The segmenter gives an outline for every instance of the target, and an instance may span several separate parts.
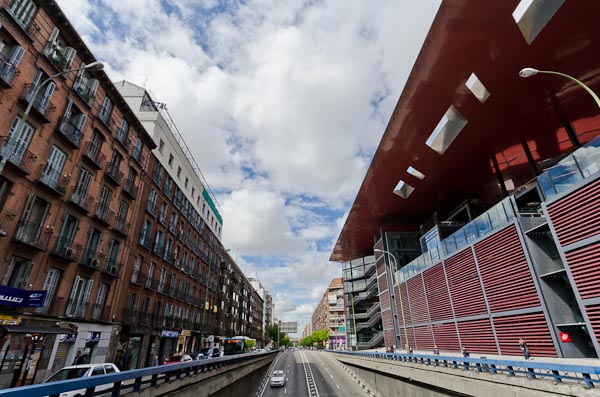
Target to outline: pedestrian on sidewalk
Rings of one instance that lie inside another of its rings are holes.
[[[470,357],[470,354],[465,346],[464,348],[463,346],[462,351],[463,357],[467,358]]]
[[[440,354],[439,349],[437,345],[434,345],[433,351],[433,355],[438,355]]]
[[[521,338],[518,343],[519,343],[519,346],[525,359],[525,360],[529,360],[531,356],[529,349],[526,342]]]
[[[84,363],[83,358],[82,354],[81,356],[81,351],[77,351],[76,354],[76,355],[72,363],[73,366],[80,365]]]

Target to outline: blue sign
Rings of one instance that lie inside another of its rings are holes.
[[[0,305],[4,305],[22,307],[43,307],[47,291],[35,291],[19,289],[4,286],[0,286]]]
[[[180,334],[179,331],[162,330],[161,337],[168,338],[178,338]]]

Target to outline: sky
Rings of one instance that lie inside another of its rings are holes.
[[[145,87],[157,101],[165,104],[219,203],[224,222],[222,241],[246,276],[257,277],[274,298],[276,319],[298,322],[301,333],[332,279],[341,276],[341,264],[327,261],[435,15],[442,0],[228,0],[56,0],[59,5],[97,59],[105,63],[105,70],[112,81],[126,80]]]

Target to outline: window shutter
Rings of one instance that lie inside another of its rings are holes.
[[[96,94],[99,84],[99,80],[95,79],[92,79],[90,82],[89,87],[90,99],[88,103],[89,104],[91,104],[95,98]]]
[[[76,76],[74,85],[75,89],[79,92],[81,92],[81,85],[83,77],[84,71],[85,63],[82,62],[79,68]]]
[[[46,89],[43,96],[40,101],[40,109],[42,109],[45,111],[50,101],[52,95],[56,88],[56,84],[54,82],[50,82],[46,88]],[[33,101],[36,98],[32,98]]]
[[[72,110],[73,102],[72,100],[69,100],[66,107],[63,117],[64,121],[66,122],[70,120]]]
[[[25,53],[25,49],[23,47],[16,45],[13,49],[8,62],[10,64],[16,69],[20,63]]]
[[[82,113],[83,114],[80,114],[76,124],[76,127],[79,131],[83,133],[83,129],[84,129],[87,118],[87,115]]]
[[[73,60],[76,54],[76,50],[75,49],[70,47],[66,47],[64,52],[65,62],[64,70],[70,69]]]
[[[9,281],[11,275],[14,269],[15,265],[15,261],[16,260],[12,259],[5,270],[4,276],[2,281],[2,285],[7,285]]]
[[[44,55],[48,55],[47,56],[51,53],[54,48],[56,44],[56,40],[58,37],[60,31],[58,28],[54,27],[51,33],[43,51]]]

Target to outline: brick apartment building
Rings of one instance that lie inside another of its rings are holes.
[[[329,333],[328,348],[335,349],[342,349],[346,347],[346,336],[344,307],[344,291],[342,277],[332,280],[315,310],[312,317],[312,328],[313,332],[317,330],[327,329]]]
[[[54,1],[0,0],[0,157],[6,165],[0,172],[0,250],[3,254],[0,293],[0,388],[38,382],[57,369],[70,364],[78,350],[87,362],[115,362],[122,370],[150,365],[157,354],[161,360],[176,351],[194,352],[204,346],[212,346],[229,333],[228,322],[219,323],[221,313],[229,310],[222,283],[230,278],[242,280],[244,304],[238,305],[240,330],[255,332],[249,325],[253,306],[252,288],[236,265],[229,276],[220,278],[225,251],[220,241],[222,222],[216,201],[167,113],[145,90],[125,82],[114,85],[103,71],[81,70],[96,60]],[[33,104],[26,118],[28,104]]]

